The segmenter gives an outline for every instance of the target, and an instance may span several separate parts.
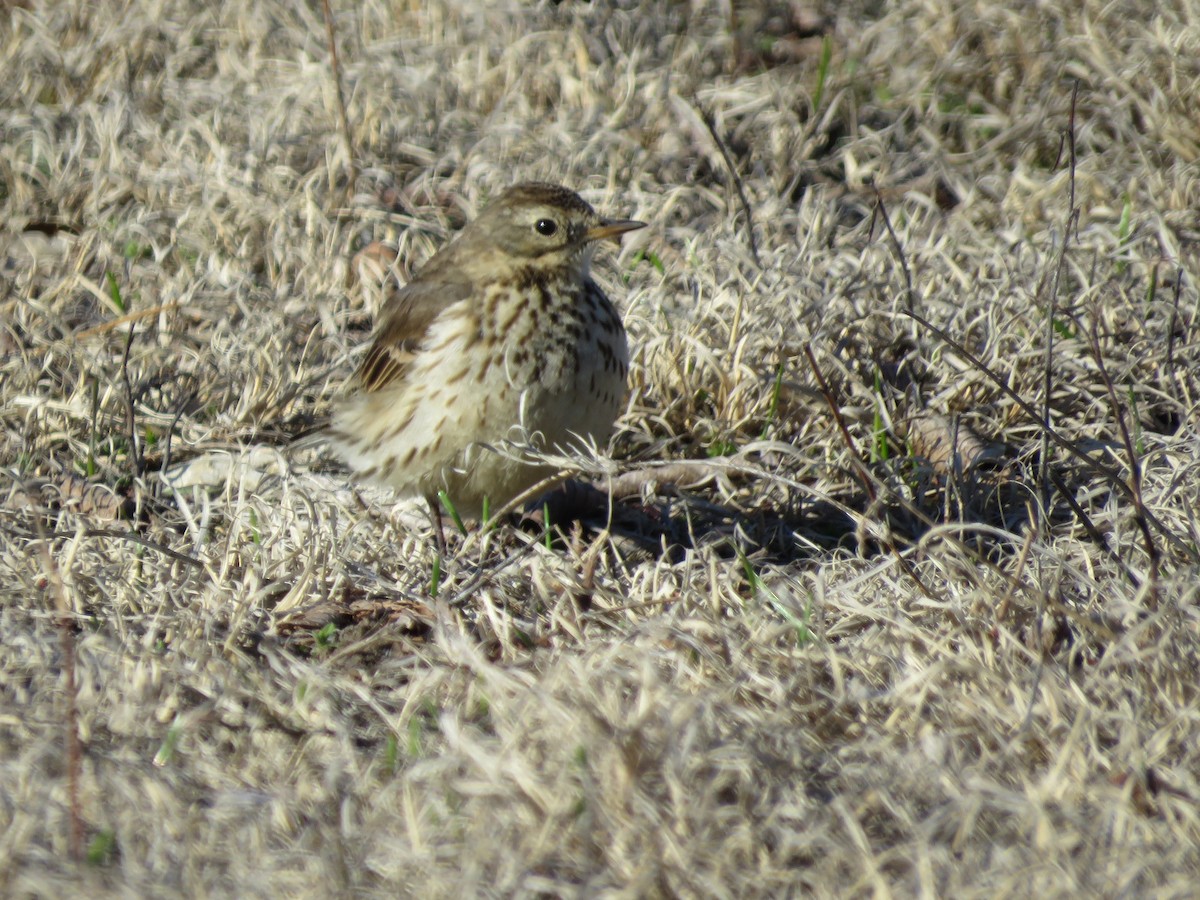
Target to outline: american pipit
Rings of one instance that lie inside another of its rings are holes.
[[[528,182],[507,189],[383,305],[376,337],[357,374],[357,389],[333,416],[332,444],[354,471],[403,495],[424,497],[435,510],[437,493],[444,490],[463,517],[479,518],[487,496],[493,511],[553,471],[521,459],[524,448],[568,449],[579,441],[605,440],[623,401],[628,364],[626,336],[619,314],[588,273],[592,242],[644,227],[640,221],[603,219],[581,197],[564,187]]]

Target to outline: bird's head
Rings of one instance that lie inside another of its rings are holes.
[[[645,227],[645,222],[603,218],[585,201],[575,193],[561,186],[542,183],[523,183],[509,188],[485,208],[471,226],[475,239],[486,238],[514,262],[539,268],[568,267],[586,267],[590,245],[595,241],[606,238],[617,238],[626,232]]]

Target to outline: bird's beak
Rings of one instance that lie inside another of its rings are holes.
[[[616,240],[624,233],[646,227],[646,223],[634,220],[601,220],[600,224],[588,229],[585,233],[585,240],[589,242],[597,240],[610,238]]]

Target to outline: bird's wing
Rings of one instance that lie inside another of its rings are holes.
[[[373,343],[357,372],[358,385],[366,392],[375,392],[395,382],[403,376],[432,323],[443,310],[469,296],[471,292],[470,284],[439,280],[432,281],[416,280],[393,294],[385,304],[380,313],[380,324]]]

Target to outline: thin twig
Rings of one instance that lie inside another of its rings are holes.
[[[1177,328],[1179,304],[1184,276],[1184,271],[1182,267],[1177,270],[1173,293],[1173,299],[1171,316],[1169,322],[1166,361],[1167,378],[1172,389],[1172,393],[1178,401],[1179,393],[1178,381],[1175,376],[1175,362],[1174,355],[1176,326]]]
[[[1058,492],[1066,501],[1090,538],[1121,571],[1135,588],[1140,588],[1142,582],[1112,548],[1107,539],[1094,524],[1070,491],[1068,487],[1057,473],[1051,471],[1050,476],[1054,485]]]
[[[71,340],[78,342],[94,336],[108,332],[128,324],[152,317],[169,310],[180,308],[181,304],[176,301],[172,301],[144,309],[134,311],[122,316],[103,322],[98,325],[84,329],[69,336]],[[44,346],[30,349],[31,354],[44,355],[60,345],[56,342],[52,342]]]
[[[68,850],[70,858],[77,863],[82,861],[82,849],[84,828],[79,796],[79,788],[82,752],[77,721],[77,685],[75,659],[74,622],[61,573],[51,552],[49,540],[40,515],[35,514],[34,518],[39,538],[38,547],[48,585],[54,597],[61,651],[63,655],[63,669],[66,680],[65,693],[66,706],[64,723],[68,782]]]
[[[135,543],[161,554],[175,561],[200,569],[204,569],[204,563],[200,560],[143,537],[135,532],[123,531],[112,529],[102,529],[88,528],[82,531],[82,536],[86,538],[115,538]]]
[[[334,22],[329,0],[321,0],[326,29],[327,42],[330,55],[331,66],[335,87],[336,103],[340,130],[347,158],[348,174],[347,195],[352,194],[358,175],[353,144],[344,99],[339,59],[336,44]]]
[[[1066,258],[1072,224],[1078,217],[1075,201],[1076,173],[1075,117],[1078,83],[1077,79],[1073,85],[1066,140],[1068,151],[1069,183],[1069,204],[1058,255],[1053,269],[1047,298],[1046,343],[1043,372],[1043,388],[1041,424],[1043,429],[1038,481],[1042,495],[1042,509],[1047,510],[1050,505],[1051,481],[1049,477],[1050,458],[1051,401],[1053,385],[1053,354],[1055,346],[1057,311],[1057,299]]]
[[[1054,444],[1063,449],[1080,461],[1087,469],[1099,475],[1132,501],[1131,489],[1119,471],[1096,460],[1042,421],[1040,412],[1028,401],[1023,398],[997,373],[943,330],[917,313],[907,313],[936,336],[948,344],[951,348],[990,380],[997,388],[1014,402],[1042,431]],[[1147,509],[1145,515],[1148,522],[1178,550],[1194,561],[1200,561],[1200,553],[1171,532],[1160,519]]]
[[[1150,563],[1150,599],[1152,607],[1157,605],[1157,590],[1158,572],[1161,555],[1146,520],[1146,509],[1143,495],[1140,462],[1114,385],[1103,359],[1098,332],[1099,324],[1096,316],[1089,331],[1091,350],[1106,389],[1126,454],[1130,472],[1129,487],[1134,507],[1134,518],[1141,531]]]
[[[201,560],[151,540],[131,531],[85,527],[76,533],[79,538],[114,538],[137,544],[179,562],[201,570],[206,566]],[[65,533],[56,531],[47,533],[39,518],[37,524],[37,535],[39,540],[45,541],[67,537]],[[29,539],[29,533],[0,519],[0,528],[12,535],[22,539]]]
[[[672,484],[686,488],[693,488],[705,482],[719,477],[722,471],[720,467],[701,460],[682,460],[674,462],[624,472],[612,480],[607,491],[615,500],[641,495],[643,488],[648,485],[663,484]]]
[[[855,473],[867,494],[869,501],[874,502],[877,498],[877,491],[870,473],[862,462],[831,390],[809,346],[805,346],[804,351],[811,369],[818,383],[819,389],[841,434],[845,446],[851,451],[850,456]]]
[[[856,473],[872,503],[876,500],[878,493],[873,478],[863,463],[839,409],[833,394],[820,369],[810,347],[806,345],[804,351],[820,390],[833,416],[848,450]],[[936,600],[943,599],[923,582],[912,565],[904,556],[891,538],[885,535],[884,541],[889,550],[893,553],[901,568],[917,585],[928,598]],[[932,524],[928,517],[901,498],[904,507],[921,519],[928,525]]]
[[[889,235],[896,255],[901,265],[906,285],[907,311],[912,312],[915,308],[915,294],[912,275],[907,259],[902,246],[895,232],[887,212],[882,195],[877,188],[876,193],[876,209],[882,218],[886,230]]]
[[[757,246],[753,214],[745,192],[743,182],[733,163],[732,157],[718,133],[715,121],[709,112],[697,104],[698,111],[706,127],[719,150],[732,179],[746,220],[749,249],[756,266],[762,268]]]
[[[113,330],[126,324],[139,321],[145,318],[155,316],[165,311],[178,308],[180,303],[172,301],[144,309],[135,311],[92,327],[83,330],[73,335],[76,341]]]
[[[163,451],[159,473],[169,472],[170,466],[172,460],[173,438],[174,433],[182,416],[190,403],[194,400],[196,394],[190,393],[181,399],[167,429],[163,443]],[[164,483],[164,478],[160,477],[153,481],[152,496],[157,499],[160,495]]]
[[[134,479],[140,478],[144,471],[144,461],[141,444],[136,431],[135,406],[132,385],[128,370],[128,363],[136,328],[131,325],[126,341],[121,366],[121,375],[124,392],[126,425],[129,443],[129,450],[134,466]]]

